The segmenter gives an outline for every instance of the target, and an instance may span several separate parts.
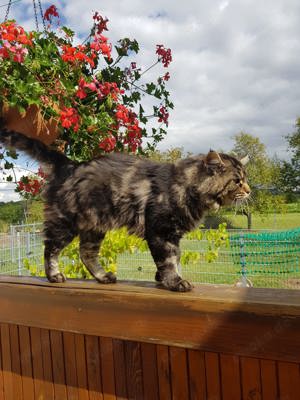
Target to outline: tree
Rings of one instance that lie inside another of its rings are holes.
[[[288,142],[288,150],[292,156],[290,162],[284,160],[281,164],[281,169],[280,180],[282,187],[283,191],[295,193],[300,192],[300,118],[298,118],[296,122],[296,126],[297,130],[292,134],[288,135],[286,138]]]
[[[248,206],[242,209],[242,213],[248,218],[248,229],[251,229],[252,223],[252,212],[258,212],[263,213],[272,210],[282,210],[282,199],[274,195],[278,188],[277,182],[279,181],[280,169],[277,160],[269,158],[267,154],[265,144],[262,143],[259,138],[245,132],[241,132],[234,136],[235,143],[234,146],[233,151],[238,158],[242,158],[247,154],[250,160],[246,167],[247,171],[247,178],[252,191],[251,200]]]
[[[23,221],[24,217],[24,201],[14,202],[9,202],[0,204],[0,220],[4,221],[9,224],[15,224],[20,223]]]
[[[174,162],[179,160],[183,158],[184,156],[184,149],[181,147],[174,147],[176,148],[172,148],[165,151],[155,150],[153,151],[148,153],[148,157],[156,161],[163,162]]]

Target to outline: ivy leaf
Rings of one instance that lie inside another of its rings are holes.
[[[14,163],[11,163],[7,161],[6,161],[4,165],[4,169],[12,169],[14,165],[12,164]]]

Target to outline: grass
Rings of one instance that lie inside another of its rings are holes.
[[[270,229],[279,230],[292,229],[300,226],[300,212],[298,213],[290,213],[276,214],[252,215],[252,229]],[[246,216],[240,215],[235,215],[229,214],[224,216],[225,218],[231,221],[233,226],[237,228],[243,229],[247,229],[247,220]]]
[[[240,279],[241,273],[241,267],[237,259],[235,263],[229,248],[227,249],[222,249],[216,262],[208,263],[205,259],[205,246],[203,242],[195,241],[182,240],[181,245],[181,250],[195,251],[199,253],[199,259],[182,268],[182,273],[185,278],[190,280],[195,283],[229,284],[233,285]],[[266,257],[257,255],[258,264],[252,264],[251,268],[248,272],[248,276],[256,287],[281,287],[300,288],[300,271],[298,271],[300,256],[298,251],[290,262],[283,261],[281,256],[277,253]],[[118,279],[149,280],[153,281],[156,269],[149,253],[142,253],[130,254],[124,253],[118,257]],[[272,214],[262,216],[256,215],[253,216],[253,229],[272,229],[277,230],[292,229],[300,226],[300,214],[295,212],[273,216]],[[0,273],[18,272],[17,254],[14,255],[16,262],[11,262],[9,243],[5,243],[0,250]],[[20,248],[15,244],[15,251],[19,252],[22,258],[32,258],[32,262],[42,265],[42,259],[41,255],[35,258],[33,253],[28,255],[26,242],[22,242]],[[240,228],[246,228],[247,220],[245,216],[228,214],[226,218],[230,219],[233,225]],[[268,268],[268,261],[271,261],[272,266]],[[276,266],[275,260],[280,260]],[[41,251],[41,245],[37,243],[39,246]],[[256,251],[255,248],[252,253]]]

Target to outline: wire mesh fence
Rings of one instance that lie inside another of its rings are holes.
[[[230,243],[229,247],[223,248],[219,251],[219,257],[213,262],[208,262],[206,258],[208,244],[207,240],[192,240],[182,239],[181,244],[181,252],[189,252],[195,255],[188,264],[180,267],[183,277],[195,283],[228,284],[244,284],[250,280],[254,287],[300,288],[300,228],[289,231],[276,232],[266,231],[229,231]],[[42,224],[11,226],[8,234],[0,234],[0,274],[8,274],[29,275],[28,265],[35,265],[38,270],[43,271],[43,247]],[[153,281],[156,269],[149,251],[139,252],[132,253],[123,253],[118,256],[117,273],[119,279],[142,280],[148,280]],[[62,266],[67,263],[72,263],[73,260],[61,259]]]

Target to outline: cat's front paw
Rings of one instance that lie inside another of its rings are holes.
[[[115,276],[112,272],[108,272],[100,276],[97,276],[96,278],[98,282],[103,284],[116,283],[117,280],[116,275]]]
[[[181,279],[169,288],[173,291],[183,292],[187,292],[192,290],[193,286],[189,281],[182,279]]]
[[[184,279],[177,275],[176,277],[173,276],[172,278],[164,277],[162,280],[162,284],[168,289],[172,291],[183,292],[187,292],[192,290],[193,286],[190,282]]]
[[[49,281],[49,282],[54,283],[62,283],[66,281],[66,278],[64,274],[60,272],[56,273],[57,274],[47,276],[47,277]]]

